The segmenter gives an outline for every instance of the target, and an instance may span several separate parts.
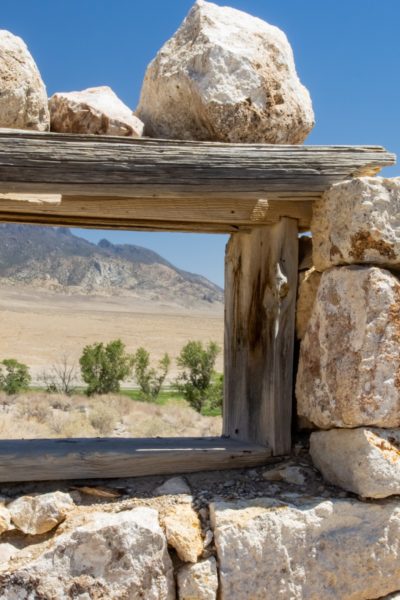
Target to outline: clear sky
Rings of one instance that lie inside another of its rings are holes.
[[[292,45],[300,78],[310,91],[316,115],[316,127],[305,143],[312,144],[380,144],[400,155],[400,0],[216,0],[217,4],[231,6],[248,12],[284,29]],[[175,31],[192,5],[191,0],[54,0],[0,0],[1,27],[21,36],[28,45],[38,65],[50,96],[53,92],[77,90],[92,86],[109,85],[132,109],[136,107],[146,66],[161,46]],[[79,232],[95,242],[105,236],[112,241],[134,243],[154,249],[179,267],[204,274],[221,285],[223,280],[223,258],[226,236],[124,232]],[[396,167],[383,171],[386,176],[400,175],[400,169]]]

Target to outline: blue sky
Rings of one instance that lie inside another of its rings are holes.
[[[310,90],[316,115],[316,127],[305,143],[311,144],[380,144],[400,155],[400,78],[399,73],[400,51],[400,0],[236,0],[220,1],[216,4],[232,6],[255,15],[283,29],[292,43],[298,72],[302,81]],[[1,0],[0,26],[24,38],[37,62],[50,95],[57,91],[71,91],[99,85],[109,85],[132,109],[136,106],[146,66],[161,46],[175,31],[192,5],[190,0],[42,0]],[[83,234],[94,242],[105,236],[112,241],[134,243],[152,248],[180,267],[203,274],[222,285],[223,279],[223,259],[226,236],[91,231]],[[400,169],[396,167],[383,171],[386,176],[400,175]]]

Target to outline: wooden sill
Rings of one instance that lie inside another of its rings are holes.
[[[220,438],[83,438],[60,439],[0,440],[0,482],[36,481],[97,478],[129,477],[164,474],[173,474],[198,471],[250,467],[265,464],[272,455],[271,448],[222,437]]]

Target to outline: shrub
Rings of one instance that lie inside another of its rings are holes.
[[[117,416],[116,412],[112,407],[108,406],[103,403],[100,403],[91,409],[89,413],[89,421],[92,427],[96,430],[102,435],[107,435],[111,433],[114,429],[116,425],[117,421]]]
[[[120,389],[120,382],[128,378],[131,374],[134,361],[134,357],[126,352],[124,343],[119,339],[109,342],[106,346],[102,343],[96,343],[85,347],[79,362],[80,362],[82,378],[87,384],[86,394],[91,395],[95,393],[100,394],[106,394],[112,392],[118,392]]]
[[[146,399],[156,400],[161,390],[163,384],[168,373],[171,361],[169,356],[166,352],[159,362],[159,370],[157,371],[153,368],[150,367],[150,354],[141,346],[136,352],[134,358],[134,372],[136,381],[140,388],[142,396]]]
[[[13,359],[4,359],[0,364],[0,390],[4,391],[9,395],[15,394],[27,388],[31,382],[31,378],[28,366]]]
[[[201,341],[189,341],[182,349],[177,360],[178,366],[183,370],[176,380],[176,385],[190,405],[200,414],[209,400],[213,381],[216,375],[214,369],[216,358],[221,350],[215,342],[210,342],[205,349]]]
[[[77,365],[71,361],[67,355],[63,355],[59,361],[51,366],[49,371],[43,372],[40,378],[43,382],[48,393],[57,393],[69,396],[73,394],[76,388],[78,381]]]

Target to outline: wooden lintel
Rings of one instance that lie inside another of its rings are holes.
[[[255,228],[249,235],[238,234],[231,237],[227,247],[225,263],[225,368],[224,373],[225,387],[224,410],[224,434],[234,439],[268,445],[272,448],[274,455],[286,454],[290,452],[295,303],[297,287],[298,253],[298,233],[296,220],[285,218],[275,225]]]
[[[287,216],[298,220],[300,230],[309,228],[312,211],[312,200],[272,200],[262,199],[256,200],[242,199],[234,200],[226,198],[215,200],[204,198],[189,199],[141,198],[118,198],[98,196],[94,197],[82,196],[60,196],[60,202],[52,204],[46,201],[41,202],[42,195],[34,195],[35,203],[30,195],[27,205],[24,196],[20,199],[16,195],[11,199],[6,195],[0,195],[0,220],[9,220],[14,217],[19,222],[25,214],[25,222],[41,222],[51,224],[75,225],[75,222],[85,226],[116,228],[138,228],[136,229],[203,231],[230,233],[263,224],[273,224],[279,221],[281,217]]]
[[[249,467],[265,464],[271,456],[271,449],[256,444],[239,442],[222,438],[157,438],[153,439],[103,438],[71,439],[0,440],[0,482],[36,481],[74,479],[129,477],[162,474],[172,474],[198,471]]]
[[[194,198],[271,199],[272,194],[289,196],[293,201],[307,194],[320,194],[334,183],[359,174],[376,174],[382,167],[394,164],[395,156],[378,146],[320,146],[249,144],[233,144],[125,138],[117,137],[46,133],[9,130],[0,130],[0,193],[58,193],[77,196],[85,195],[148,198]]]

